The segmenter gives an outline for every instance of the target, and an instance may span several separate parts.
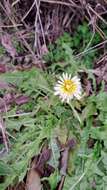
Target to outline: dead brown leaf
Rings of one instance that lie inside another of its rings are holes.
[[[65,145],[65,147],[63,147],[62,151],[61,149],[61,153],[60,168],[61,180],[58,186],[58,190],[62,190],[63,188],[64,183],[67,172],[68,167],[68,163],[70,150],[73,150],[76,146],[77,143],[75,138],[74,140],[73,138],[68,140],[67,141]]]
[[[11,107],[14,103],[19,106],[20,105],[22,105],[27,103],[31,100],[30,99],[28,96],[22,95],[16,95],[16,94],[12,92],[7,92],[9,93],[5,93],[4,97],[0,100],[0,112],[5,112],[9,110],[10,110]],[[8,84],[5,84],[4,82],[3,86],[0,82],[0,88],[2,88],[6,89],[6,88]],[[13,87],[15,86],[10,85],[9,88]]]
[[[32,167],[29,172],[27,176],[26,189],[29,190],[41,190],[42,188],[41,179],[40,181],[40,176],[36,170],[35,167],[35,158],[34,161],[32,163]]]
[[[21,95],[15,98],[15,102],[17,105],[21,105],[29,102],[30,98],[27,96]]]
[[[46,162],[50,159],[51,155],[51,149],[49,149],[45,147],[46,148],[43,148],[42,152],[38,155],[37,160],[35,164],[35,169],[37,170],[41,177],[47,177],[51,175],[54,171],[54,168]]]
[[[7,70],[5,65],[4,64],[0,64],[0,73],[5,73],[6,71]]]

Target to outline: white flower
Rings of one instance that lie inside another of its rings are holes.
[[[81,98],[82,90],[80,79],[76,76],[72,78],[71,79],[71,75],[66,73],[65,75],[63,72],[62,77],[60,77],[57,83],[54,88],[55,91],[54,94],[59,96],[63,103],[64,101],[68,103],[69,103],[71,99],[75,98],[74,97],[78,99],[79,100]]]

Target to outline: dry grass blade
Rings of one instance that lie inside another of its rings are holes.
[[[41,31],[43,40],[43,46],[44,44],[46,48],[46,43],[45,36],[43,28],[41,19],[40,14],[40,0],[38,2],[35,0],[34,1],[36,6],[37,12],[36,10],[35,24],[35,43],[34,44],[35,48],[38,48],[39,46],[39,51],[37,52],[41,55],[42,54],[41,50],[42,48],[38,33],[39,33],[38,27],[39,29],[38,25],[39,23]]]
[[[64,2],[60,1],[48,0],[41,0],[41,2],[49,3],[62,5],[74,7],[78,8],[76,7],[80,8],[80,7],[76,5],[72,0],[71,3]]]
[[[20,3],[20,0],[16,0],[16,1],[12,3],[12,7],[15,6],[19,1]]]
[[[92,23],[92,21],[90,22],[90,20],[86,15],[85,17],[87,21],[92,24],[94,30],[96,30],[104,41],[106,39],[106,35],[105,34],[101,29],[96,23]],[[92,16],[92,18],[93,18],[93,17]]]
[[[35,55],[31,48],[27,42],[23,37],[21,33],[17,27],[17,25],[13,17],[12,19],[10,15],[9,16],[6,10],[0,1],[0,7],[2,8],[6,15],[9,19],[15,28],[17,32],[18,32],[26,47],[30,52],[35,59],[36,59]]]
[[[102,44],[103,45],[107,43],[107,40],[106,40],[102,42],[92,47],[91,47],[85,51],[82,52],[76,55],[75,57],[78,57],[82,55],[95,50],[98,49],[102,48]]]
[[[22,24],[19,24],[15,25],[1,25],[0,28],[13,28],[22,26]]]
[[[22,23],[29,14],[33,8],[35,4],[35,0],[27,12],[23,17],[23,18],[21,19]]]
[[[89,4],[87,6],[99,19],[105,23],[103,24],[106,24],[107,26],[107,22],[106,22],[104,18],[103,20],[103,17],[98,14]]]

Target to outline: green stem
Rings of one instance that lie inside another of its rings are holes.
[[[79,184],[80,182],[83,178],[85,176],[86,172],[84,172],[76,182],[69,190],[72,190],[77,186],[78,182]]]
[[[70,102],[69,105],[72,110],[74,114],[75,118],[77,118],[80,124],[82,123],[81,119],[78,113],[74,107]]]

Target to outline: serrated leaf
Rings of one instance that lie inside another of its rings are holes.
[[[13,171],[11,167],[10,167],[5,163],[1,161],[0,162],[0,175],[3,176],[7,175],[11,175],[12,171]]]

